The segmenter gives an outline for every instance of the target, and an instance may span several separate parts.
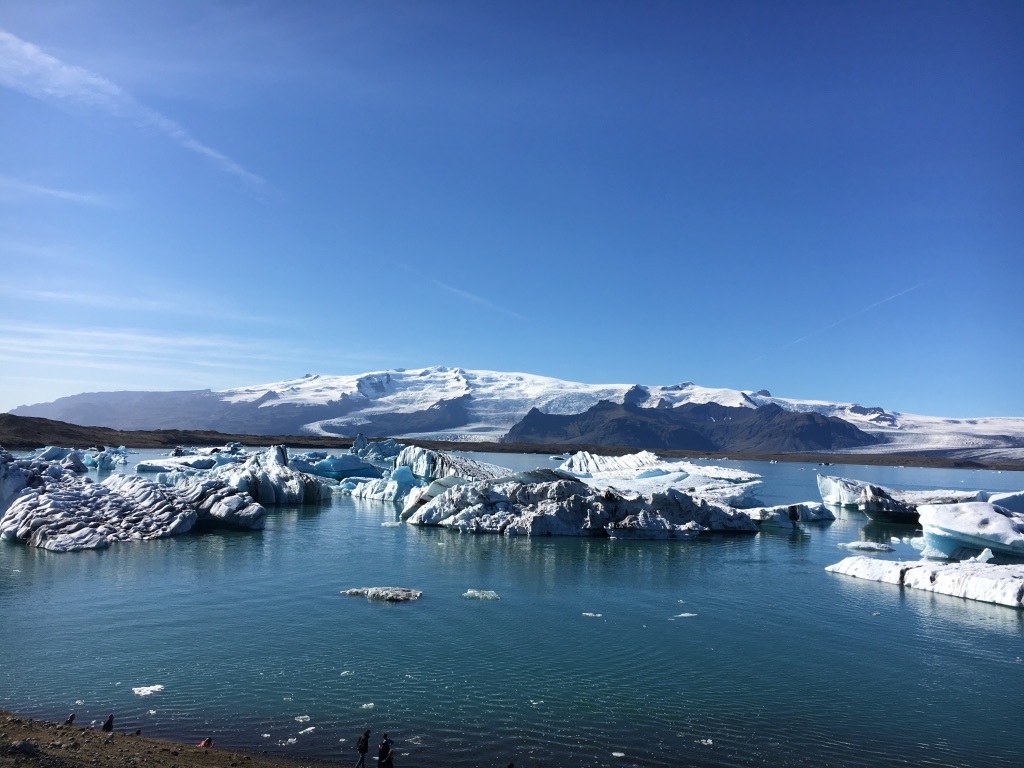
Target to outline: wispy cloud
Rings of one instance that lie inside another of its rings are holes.
[[[452,286],[435,279],[431,278],[431,282],[435,285],[463,299],[480,305],[492,310],[518,319],[525,320],[526,318],[522,315],[498,304],[486,298]]]
[[[847,322],[859,316],[864,314],[881,305],[890,302],[907,294],[921,287],[931,281],[924,281],[890,296],[884,298],[864,307],[853,313],[842,317],[835,320],[831,323],[815,330],[799,338],[782,345],[782,350],[802,342],[811,337],[827,331],[839,325]]]
[[[65,191],[31,183],[8,177],[0,176],[0,201],[10,202],[23,199],[42,198],[93,206],[111,206],[111,201],[97,194]]]
[[[117,307],[119,313],[145,312],[193,318],[204,317],[224,321],[280,325],[282,321],[272,315],[252,313],[236,312],[221,304],[206,306],[186,297],[155,300],[124,294],[101,293],[87,290],[73,291],[59,291],[24,288],[18,285],[8,286],[0,285],[0,296],[8,298],[46,304],[104,308]]]
[[[185,128],[163,114],[140,103],[116,84],[83,68],[67,64],[36,46],[4,30],[0,30],[0,84],[46,102],[71,103],[98,110],[154,128],[179,145],[208,159],[223,170],[253,185],[262,186],[265,181],[225,155],[192,137]]]

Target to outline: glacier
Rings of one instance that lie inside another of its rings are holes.
[[[421,369],[392,369],[345,376],[319,375],[217,391],[154,393],[90,393],[12,410],[15,415],[47,417],[75,423],[100,424],[120,429],[209,428],[228,412],[251,433],[350,436],[359,433],[435,440],[498,441],[534,407],[544,414],[563,415],[582,414],[602,400],[647,409],[712,404],[733,408],[760,409],[773,405],[792,413],[813,413],[840,419],[881,440],[880,444],[856,448],[857,453],[897,453],[926,450],[965,459],[1024,461],[1024,419],[995,417],[962,419],[914,415],[873,406],[772,396],[771,392],[705,387],[689,382],[669,385],[593,384],[567,381],[533,374],[435,366]],[[198,415],[182,424],[182,409],[171,404],[194,403]],[[159,395],[166,407],[154,408]],[[109,415],[101,419],[96,407]]]

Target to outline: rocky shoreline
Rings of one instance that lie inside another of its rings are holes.
[[[257,754],[203,747],[126,733],[106,732],[23,717],[0,710],[0,768],[301,768],[309,766],[330,766],[344,764],[340,761],[329,761],[280,755]]]

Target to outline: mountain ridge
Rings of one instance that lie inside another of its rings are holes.
[[[211,430],[235,434],[352,437],[358,432],[408,438],[470,442],[498,442],[534,409],[549,416],[579,416],[602,400],[619,404],[630,403],[648,423],[659,410],[668,413],[681,406],[709,404],[757,411],[773,404],[786,412],[836,417],[876,439],[855,449],[870,452],[930,451],[969,458],[983,456],[1024,460],[1024,418],[953,419],[912,415],[859,404],[777,397],[766,391],[703,387],[689,381],[668,385],[618,384],[587,384],[531,374],[433,366],[421,369],[394,369],[347,376],[308,375],[295,379],[217,391],[203,390],[84,393],[11,410],[14,415],[43,417],[73,423],[128,430],[178,429]],[[816,450],[795,440],[793,450]]]

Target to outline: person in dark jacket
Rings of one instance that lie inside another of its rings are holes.
[[[369,737],[371,733],[371,729],[366,729],[358,739],[356,744],[356,748],[359,754],[359,759],[354,768],[365,768],[365,760],[369,745]]]
[[[378,749],[378,766],[384,766],[385,761],[392,749],[393,741],[388,737],[388,733],[383,733],[383,737]]]

